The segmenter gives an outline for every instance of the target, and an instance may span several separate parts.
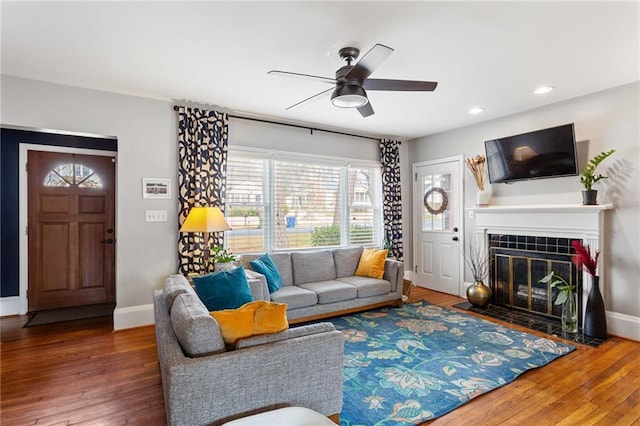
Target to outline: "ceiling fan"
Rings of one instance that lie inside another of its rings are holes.
[[[339,50],[339,55],[347,64],[337,70],[334,78],[275,70],[269,71],[268,74],[273,75],[300,77],[331,84],[334,86],[288,107],[287,110],[327,95],[331,92],[331,101],[334,106],[345,108],[356,108],[364,118],[373,115],[374,111],[369,101],[365,90],[398,91],[434,91],[438,82],[403,80],[377,79],[368,78],[373,72],[395,50],[381,44],[375,44],[355,65],[351,64],[358,58],[360,51],[354,47],[345,47]]]

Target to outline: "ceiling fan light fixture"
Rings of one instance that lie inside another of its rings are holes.
[[[331,97],[331,101],[334,106],[342,108],[358,108],[368,104],[368,99],[366,93],[361,86],[353,84],[343,84],[337,86]]]

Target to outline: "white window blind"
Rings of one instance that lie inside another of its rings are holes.
[[[275,234],[274,249],[286,249],[331,246],[340,245],[341,188],[341,167],[307,162],[275,159],[274,164],[274,205],[275,209],[274,224]]]
[[[381,239],[380,231],[381,231],[381,182],[380,167],[375,167],[349,166],[348,171],[349,223],[349,245],[380,245]]]
[[[233,230],[225,232],[227,248],[234,253],[258,252],[352,245],[382,246],[381,186],[380,167],[374,163],[351,165],[346,161],[336,161],[293,155],[276,155],[265,158],[265,153],[229,149],[227,171],[226,215]]]
[[[225,232],[226,244],[227,248],[233,253],[253,252],[266,251],[268,244],[265,224],[267,220],[266,214],[269,210],[266,203],[268,200],[265,179],[267,175],[268,160],[239,154],[228,157],[227,168],[226,193],[226,203],[225,216],[232,229]]]

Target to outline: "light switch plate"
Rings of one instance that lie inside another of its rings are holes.
[[[145,214],[146,212],[145,218],[146,222],[166,222],[167,220],[167,211],[165,210],[146,210]]]

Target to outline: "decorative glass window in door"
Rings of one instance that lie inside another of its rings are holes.
[[[451,204],[450,200],[451,190],[451,174],[447,173],[435,173],[437,174],[424,175],[422,183],[423,202],[424,204],[422,226],[422,231],[444,231],[450,229],[451,217]]]
[[[103,185],[100,177],[90,168],[82,164],[70,163],[57,166],[46,175],[44,180],[43,185],[47,187],[67,187],[74,186],[84,188],[102,188]]]

